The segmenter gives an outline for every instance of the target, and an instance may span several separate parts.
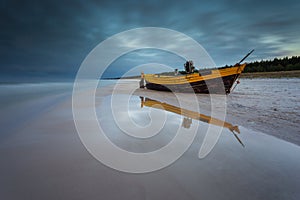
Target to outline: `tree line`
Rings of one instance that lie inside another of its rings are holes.
[[[250,72],[248,73],[257,72],[268,72],[285,71],[300,70],[300,56],[295,56],[288,58],[289,57],[279,58],[275,58],[272,60],[264,60],[252,62],[247,64],[245,70],[244,68],[244,72]]]
[[[285,71],[300,70],[300,56],[291,56],[293,57],[275,58],[272,60],[266,60],[256,61],[248,63],[247,64],[243,72],[249,73],[256,72],[268,72]],[[174,75],[174,71],[172,72],[164,72],[158,74],[160,75],[165,75],[170,76]],[[209,69],[204,69],[200,70],[196,69],[193,71],[196,73],[203,71],[208,71]],[[179,74],[187,74],[186,71],[178,71]],[[220,68],[224,68],[233,67],[233,65],[228,66],[228,65],[225,66]],[[210,69],[215,69],[216,68],[212,68]]]

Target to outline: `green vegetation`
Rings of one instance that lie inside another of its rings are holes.
[[[300,77],[300,56],[292,56],[294,57],[275,58],[272,60],[264,60],[247,63],[246,67],[243,72],[242,75],[243,78],[271,78],[292,77]],[[174,75],[174,71],[172,72],[164,72],[158,74],[160,75],[172,76]],[[210,69],[202,69],[200,72],[206,73],[204,72],[208,71],[212,69]],[[184,71],[178,71],[179,74],[186,74],[186,72]],[[125,77],[128,78],[138,78],[141,76],[133,76],[131,77]],[[232,67],[232,65],[230,66],[226,65],[226,66],[220,68],[223,68]],[[198,74],[199,70],[195,69],[194,72]]]
[[[294,56],[290,58],[286,57],[280,59],[276,58],[272,60],[265,60],[252,62],[247,64],[246,69],[245,67],[244,73],[263,72],[272,72],[285,71],[300,70],[300,56]]]
[[[300,70],[300,56],[295,56],[288,58],[289,57],[279,58],[275,58],[272,60],[264,60],[247,63],[246,67],[243,72],[244,73],[264,72],[276,72],[287,71]],[[161,73],[161,75],[172,75],[175,73],[173,72],[163,72],[165,73]],[[184,71],[179,71],[180,74],[186,74],[186,72]],[[232,67],[232,65],[230,66],[227,65],[223,68]],[[195,72],[198,73],[198,71],[196,68]]]
[[[261,72],[243,73],[241,74],[241,78],[300,78],[300,70],[294,70],[292,71],[285,71],[267,72]]]

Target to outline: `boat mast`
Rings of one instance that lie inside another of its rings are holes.
[[[254,49],[252,50],[242,59],[241,60],[239,63],[236,63],[239,65],[251,54],[254,52]]]
[[[240,62],[235,65],[236,67],[238,64],[239,67],[237,71],[239,71],[241,65],[240,65],[248,56],[254,52],[254,49],[252,50],[245,56],[243,56],[245,57],[241,59]],[[237,74],[235,78],[234,82],[236,82],[235,86],[230,90],[230,93],[233,92],[233,91],[239,83],[239,78],[240,74],[237,73]]]

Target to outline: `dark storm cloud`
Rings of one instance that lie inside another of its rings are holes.
[[[300,19],[298,12],[300,5],[297,0],[278,1],[242,0],[238,1],[228,0],[190,1],[93,1],[5,1],[1,2],[0,18],[1,30],[0,34],[1,74],[37,76],[74,76],[85,56],[99,43],[108,37],[119,32],[134,28],[150,26],[164,27],[180,31],[190,36],[202,44],[218,65],[232,64],[241,58],[251,49],[255,47],[256,51],[251,60],[295,55],[299,55],[300,51],[299,44],[300,29],[298,23]]]
[[[84,18],[83,6],[81,9],[80,4],[70,3],[67,8],[58,3],[56,4],[49,2],[40,3],[40,1],[32,2],[27,1],[23,3],[22,1],[19,2],[7,1],[1,9],[1,26],[3,27],[1,35],[1,59],[1,65],[10,66],[5,70],[15,70],[23,73],[30,72],[41,72],[45,71],[49,73],[59,73],[70,72],[70,67],[76,64],[76,56],[81,55],[84,50],[90,50],[87,46],[81,44],[89,41],[81,30],[85,28],[79,21],[78,15],[73,14],[79,11]]]

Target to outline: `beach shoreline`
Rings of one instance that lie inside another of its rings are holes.
[[[191,127],[199,124],[199,128],[191,146],[179,159],[165,168],[150,173],[138,174],[125,173],[108,167],[93,157],[88,148],[84,146],[76,129],[72,113],[72,85],[61,85],[59,90],[57,84],[15,86],[11,87],[0,87],[6,99],[2,99],[1,125],[2,129],[0,144],[0,197],[6,199],[96,199],[100,197],[104,199],[199,199],[197,198],[212,199],[299,199],[300,194],[298,189],[299,181],[297,174],[300,168],[300,147],[293,144],[266,134],[249,130],[241,122],[246,121],[243,115],[257,117],[260,108],[247,103],[257,103],[252,99],[244,104],[240,101],[245,98],[255,97],[255,93],[250,95],[242,93],[249,80],[244,80],[233,94],[227,97],[228,107],[235,106],[232,113],[227,107],[227,115],[225,121],[239,126],[240,132],[239,137],[246,147],[241,145],[227,128],[223,128],[218,141],[211,152],[203,159],[198,158],[199,150],[208,132],[208,126],[215,126],[202,121],[193,120]],[[139,150],[147,152],[165,146],[175,135],[174,129],[182,126],[183,117],[174,113],[166,112],[167,120],[161,133],[148,139],[134,139],[121,131],[115,122],[111,112],[111,98],[113,89],[117,100],[122,100],[127,96],[131,96],[133,101],[128,102],[134,109],[127,110],[133,119],[148,124],[147,115],[152,108],[146,107],[141,108],[140,96],[151,98],[174,105],[179,105],[172,93],[147,90],[138,88],[138,81],[126,80],[119,83],[117,88],[112,84],[98,87],[95,94],[95,107],[99,122],[105,133],[116,145],[125,150]],[[210,96],[198,94],[200,113],[210,116]],[[125,125],[132,120],[124,117],[127,108],[117,102],[119,119],[125,120]],[[193,99],[189,98],[192,94],[182,94],[177,94],[182,97],[186,109],[194,109],[189,105]],[[82,104],[78,109],[82,109],[81,122],[86,123],[88,119],[83,115],[88,105]],[[191,136],[191,129],[183,128],[185,135]],[[254,82],[259,85],[266,84],[258,79]],[[82,91],[84,95],[94,91]],[[253,112],[248,111],[249,107],[253,108]],[[240,116],[231,116],[239,112]],[[134,93],[127,94],[132,89]],[[220,111],[217,105],[216,112]],[[217,94],[214,99],[218,101]],[[82,134],[89,134],[88,131]]]
[[[241,84],[237,86],[234,92],[226,96],[226,118],[227,120],[255,131],[261,132],[284,140],[300,146],[300,123],[299,119],[300,113],[300,106],[297,102],[299,95],[295,90],[294,94],[287,90],[292,82],[296,87],[298,83],[300,83],[299,79],[278,79],[258,78],[252,79],[245,78],[241,79]],[[135,93],[138,95],[149,95],[163,102],[171,101],[176,104],[175,100],[170,100],[171,93],[144,89],[137,89]],[[206,113],[210,113],[210,95],[204,94],[196,94],[200,109]],[[275,91],[270,91],[274,81],[275,81],[280,80],[283,88],[278,87]],[[124,84],[123,88],[130,87],[137,87],[133,85],[138,84],[138,80],[129,79],[126,87]],[[181,93],[177,93],[187,97],[188,98],[189,94]],[[250,87],[253,82],[255,89]],[[294,109],[293,105],[296,106]]]
[[[258,78],[299,78],[300,76],[300,70],[293,70],[291,71],[287,71],[269,72],[261,72],[243,73],[241,74],[241,78],[251,78],[249,79]]]

